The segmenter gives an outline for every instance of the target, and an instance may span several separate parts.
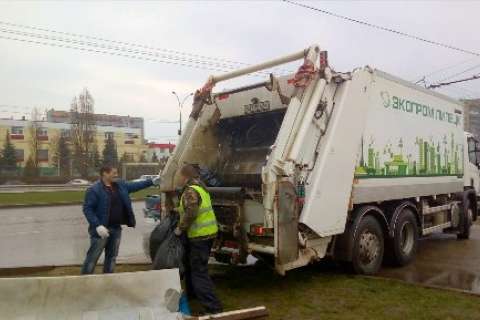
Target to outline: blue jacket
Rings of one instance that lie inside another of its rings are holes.
[[[99,237],[95,229],[100,225],[107,226],[109,217],[110,199],[108,194],[101,180],[99,180],[87,189],[83,206],[83,212],[89,224],[89,235]],[[129,193],[135,192],[151,186],[153,185],[152,180],[145,180],[147,181],[133,182],[128,182],[122,181],[116,182],[119,195],[127,214],[127,226],[135,228],[136,222]]]

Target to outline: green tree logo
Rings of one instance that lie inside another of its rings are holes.
[[[386,91],[382,91],[380,94],[381,98],[383,102],[383,106],[386,108],[388,108],[391,104],[391,99],[390,94]]]

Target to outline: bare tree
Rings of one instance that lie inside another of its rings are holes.
[[[144,163],[148,162],[146,156],[146,152],[142,152],[139,154],[139,158],[138,162],[140,163]]]
[[[96,126],[94,112],[94,100],[89,91],[85,88],[80,95],[72,100],[71,107],[71,130],[74,155],[74,166],[78,171],[82,177],[86,178],[89,174],[89,169],[94,167],[91,154],[95,152],[96,140],[95,142],[96,130]]]

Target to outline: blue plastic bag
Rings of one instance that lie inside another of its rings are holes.
[[[184,315],[191,316],[191,310],[189,306],[187,295],[184,293],[186,292],[182,292],[179,302],[179,312],[180,312]]]

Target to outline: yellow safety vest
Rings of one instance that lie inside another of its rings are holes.
[[[212,205],[211,199],[209,193],[203,188],[197,185],[190,185],[191,188],[198,192],[201,198],[201,204],[198,210],[197,216],[193,222],[188,230],[187,234],[188,238],[202,237],[216,234],[218,232],[218,228],[215,214]],[[180,200],[180,205],[178,210],[182,218],[185,212],[183,204],[183,193]]]

